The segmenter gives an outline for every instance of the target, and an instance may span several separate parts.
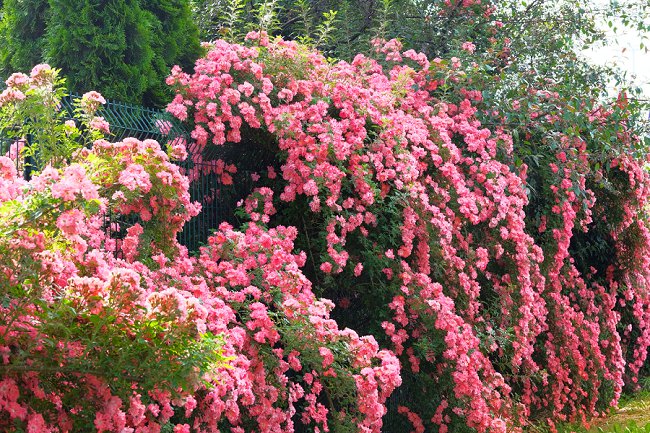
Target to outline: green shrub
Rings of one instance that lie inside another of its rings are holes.
[[[30,69],[34,64],[46,62],[60,69],[68,79],[68,87],[72,92],[83,93],[91,89],[97,89],[110,99],[149,105],[162,105],[170,98],[164,82],[172,66],[177,64],[185,68],[190,67],[201,52],[197,26],[193,21],[187,0],[150,1],[146,0],[108,0],[103,2],[58,0],[33,0],[21,1],[11,0],[3,4],[0,26],[0,71],[5,77],[12,71]]]
[[[132,102],[139,102],[147,89],[149,82],[156,79],[152,65],[153,53],[150,42],[151,36],[146,15],[139,5],[137,0],[111,0],[100,3],[87,0],[50,0],[50,15],[47,27],[46,58],[54,66],[59,67],[68,78],[69,87],[76,92],[95,87],[109,98]]]
[[[47,0],[34,0],[30,1],[16,0],[8,0],[3,2],[2,17],[0,24],[0,71],[4,77],[16,70],[28,70],[41,61],[44,49],[45,22],[49,8]]]
[[[171,92],[165,84],[164,79],[169,73],[171,66],[178,65],[185,70],[191,69],[195,61],[202,53],[200,45],[198,27],[194,22],[192,13],[187,0],[140,0],[141,8],[148,12],[151,25],[151,47],[153,52],[152,67],[157,78],[148,87],[143,99],[144,105],[163,105],[171,99]]]

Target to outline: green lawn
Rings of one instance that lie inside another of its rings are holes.
[[[558,433],[650,433],[650,379],[647,379],[641,391],[633,395],[627,395],[622,397],[619,403],[619,407],[612,410],[609,416],[599,419],[592,420],[590,428],[587,429],[578,424],[562,424],[557,426]],[[549,426],[539,423],[524,430],[528,433],[550,433]]]

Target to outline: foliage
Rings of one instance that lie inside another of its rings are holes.
[[[3,42],[0,52],[0,70],[7,75],[15,69],[26,69],[39,62],[46,61],[60,69],[68,79],[68,86],[72,91],[83,93],[96,88],[109,98],[127,102],[161,105],[170,97],[164,85],[164,78],[173,64],[189,67],[201,53],[197,27],[192,20],[188,0],[172,0],[157,2],[142,0],[112,0],[104,2],[53,0],[49,1],[31,0],[17,2],[4,2],[2,9],[3,18],[0,27],[0,36]]]
[[[130,407],[130,422],[143,423],[145,404],[160,405],[165,418],[172,397],[187,407],[187,397],[203,383],[203,374],[224,365],[221,337],[206,331],[201,314],[207,314],[196,297],[180,287],[163,266],[149,267],[133,260],[139,239],[151,242],[145,250],[171,254],[176,251],[175,234],[193,212],[186,189],[188,184],[156,144],[131,140],[113,145],[99,140],[92,151],[84,149],[70,155],[72,162],[55,157],[60,169],[49,165],[27,182],[17,175],[13,159],[0,156],[0,324],[0,353],[0,428],[4,431],[50,431],[55,426],[62,431],[104,431],[121,431],[126,421],[124,407]],[[49,140],[81,134],[73,125],[59,125],[49,111],[32,111],[33,106],[46,106],[58,97],[55,71],[41,64],[30,77],[15,73],[9,81],[9,94],[28,88],[22,101],[32,100],[27,104],[11,108],[29,110],[29,118],[44,129],[41,135]],[[140,210],[144,222],[131,227],[120,243],[126,260],[118,259],[109,251],[117,242],[107,237],[103,226],[110,196],[118,212],[127,213],[134,208]],[[102,98],[96,92],[83,97],[80,104],[88,115],[96,110]],[[32,131],[33,124],[27,124],[16,133],[23,135]],[[147,198],[148,217],[140,201]]]
[[[23,1],[19,0],[7,0],[2,3],[2,18],[0,22],[0,68],[3,77],[8,76],[12,71],[25,70],[41,62],[45,50],[44,43],[45,25],[47,14],[49,9],[48,0]]]
[[[103,118],[95,115],[98,108],[106,100],[97,92],[89,92],[75,102],[74,114],[61,109],[62,99],[65,95],[64,80],[58,76],[61,72],[45,64],[40,64],[33,68],[29,76],[22,73],[14,73],[6,81],[7,87],[0,96],[0,134],[4,137],[15,140],[11,152],[14,158],[20,157],[30,158],[33,170],[39,166],[39,161],[46,161],[55,166],[63,164],[72,156],[73,152],[81,147],[90,145],[94,141],[109,133],[109,126]],[[65,118],[73,114],[80,121],[81,125],[76,125],[75,121]]]
[[[175,239],[185,223],[199,212],[200,206],[189,201],[188,181],[155,141],[129,138],[115,144],[99,138],[91,146],[53,159],[59,167],[48,165],[28,182],[17,175],[13,153],[0,159],[0,430],[10,432],[51,432],[198,431],[294,431],[296,423],[314,430],[378,432],[387,397],[400,383],[398,359],[389,351],[380,349],[374,338],[341,328],[329,316],[333,303],[314,297],[310,283],[300,271],[306,257],[303,253],[293,254],[296,229],[279,227],[269,230],[251,223],[241,233],[224,224],[194,258]],[[12,75],[4,100],[18,117],[19,102],[32,98],[32,105],[55,100],[60,91],[55,71],[41,64],[32,76]],[[48,139],[66,138],[58,132],[60,119],[48,112],[31,111],[28,117],[48,131]],[[79,102],[86,112],[95,112],[103,97],[92,91]],[[50,81],[46,87],[29,86],[24,99],[16,96],[22,82],[34,84],[45,75]],[[168,149],[171,157],[182,159],[188,155],[181,142]],[[252,215],[258,210],[254,198],[248,201]],[[18,124],[17,137],[27,134]],[[260,200],[271,197],[260,191]]]
[[[286,1],[278,0],[266,0],[260,1],[252,0],[193,0],[192,6],[203,40],[209,41],[217,39],[224,39],[232,42],[241,40],[250,31],[280,32],[294,37],[304,43],[317,46],[324,46],[330,43],[336,43],[334,39],[338,35],[336,29],[341,23],[337,16],[340,11],[326,10],[305,0]]]
[[[197,62],[193,75],[174,69],[169,81],[179,92],[167,110],[194,125],[192,136],[200,150],[247,141],[253,130],[266,139],[258,145],[275,151],[282,171],[271,166],[258,172],[257,206],[243,204],[253,220],[300,227],[297,243],[308,252],[307,272],[321,294],[334,298],[343,310],[334,316],[342,323],[372,334],[401,358],[404,383],[400,393],[408,397],[395,409],[419,431],[515,431],[533,419],[583,420],[616,405],[626,378],[633,385],[650,343],[647,204],[648,175],[643,169],[645,149],[635,129],[634,112],[624,96],[612,103],[559,97],[562,84],[524,83],[517,95],[529,95],[495,107],[496,96],[481,91],[492,78],[485,63],[472,62],[475,45],[466,43],[463,58],[433,59],[412,50],[403,51],[399,42],[375,43],[380,62],[359,54],[352,62],[328,62],[322,55],[298,44],[252,31],[244,45],[216,41],[207,56]]]
[[[163,106],[171,97],[169,89],[164,83],[164,79],[173,65],[178,65],[184,69],[190,69],[195,61],[202,53],[200,46],[198,28],[194,22],[188,1],[174,0],[140,0],[140,7],[149,14],[149,20],[151,28],[151,45],[153,53],[152,66],[157,78],[149,83],[142,102],[148,106]]]
[[[460,50],[461,44],[466,41],[474,42],[480,52],[490,51],[495,39],[512,41],[507,50],[513,54],[509,61],[528,65],[535,59],[559,59],[569,51],[570,46],[582,46],[598,43],[604,38],[595,21],[609,22],[612,28],[619,26],[643,33],[648,30],[648,23],[643,19],[648,13],[648,3],[635,0],[618,1],[603,5],[583,0],[568,2],[523,1],[519,0],[469,1],[415,0],[359,0],[315,1],[293,0],[276,1],[264,0],[193,0],[193,7],[204,40],[227,38],[237,32],[259,30],[304,42],[314,42],[316,29],[325,25],[333,12],[336,16],[336,26],[330,29],[330,38],[317,42],[316,46],[324,52],[346,60],[352,58],[358,52],[368,52],[373,38],[379,37],[384,39],[399,38],[409,48],[423,52],[431,57],[449,57]],[[273,27],[263,27],[255,11],[264,6],[271,7],[277,18]]]
[[[140,101],[154,75],[151,63],[153,55],[151,44],[151,32],[145,14],[137,0],[110,0],[106,2],[51,0],[49,18],[47,22],[46,57],[47,61],[60,68],[67,77],[70,89],[81,92],[95,87],[109,98],[130,102]]]

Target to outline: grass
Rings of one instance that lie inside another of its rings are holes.
[[[616,409],[610,417],[595,422],[593,427],[586,432],[591,433],[650,433],[650,391],[644,391],[632,396],[622,399],[618,409]]]
[[[557,433],[650,433],[650,377],[646,377],[641,383],[642,386],[640,391],[632,395],[623,395],[619,402],[619,406],[615,409],[612,409],[610,415],[603,418],[591,420],[591,424],[589,428],[585,428],[579,424],[557,424]],[[550,433],[551,430],[547,424],[539,423],[525,429],[526,433]]]
[[[587,429],[577,424],[570,424],[558,425],[558,433],[650,433],[650,390],[647,389],[636,394],[622,397],[618,408],[612,410],[611,415],[605,418],[592,420],[590,428]],[[542,426],[537,426],[531,430],[534,431],[545,432],[549,429]]]

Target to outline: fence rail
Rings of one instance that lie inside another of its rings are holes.
[[[96,115],[102,116],[111,125],[111,138],[118,141],[129,136],[142,140],[147,139],[153,139],[163,143],[167,140],[177,137],[189,137],[188,132],[182,123],[178,122],[171,114],[163,110],[156,109],[109,100],[100,107]],[[80,99],[79,95],[72,94],[62,99],[61,106],[67,113],[67,118],[74,119],[74,101]]]

